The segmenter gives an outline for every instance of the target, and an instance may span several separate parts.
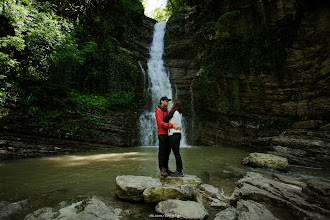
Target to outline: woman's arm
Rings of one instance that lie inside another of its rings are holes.
[[[175,111],[171,111],[163,120],[163,122],[169,123],[169,120],[172,118]]]

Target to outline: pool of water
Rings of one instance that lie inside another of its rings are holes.
[[[115,178],[119,175],[143,175],[155,177],[159,175],[158,162],[158,147],[137,147],[133,148],[113,149],[106,152],[81,153],[72,155],[67,155],[6,161],[0,162],[0,201],[17,202],[31,197],[38,198],[43,198],[38,206],[44,207],[49,206],[53,206],[62,201],[69,201],[75,198],[97,195],[114,198],[116,189]],[[234,188],[235,182],[248,171],[271,172],[266,169],[256,169],[243,166],[240,163],[243,158],[247,156],[250,152],[235,148],[208,146],[201,146],[197,147],[191,147],[181,148],[181,154],[184,168],[183,170],[184,174],[196,175],[201,178],[204,182],[224,189],[225,194],[230,195]],[[326,170],[301,167],[291,166],[291,171],[285,174],[286,175],[301,178],[315,178],[323,180],[330,180],[330,173]],[[174,155],[171,153],[169,168],[175,171],[175,162]]]

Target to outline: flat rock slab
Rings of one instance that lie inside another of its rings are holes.
[[[237,220],[267,220],[277,220],[277,218],[263,205],[254,201],[248,200],[247,201],[243,200],[239,200],[237,203],[236,213],[237,217]]]
[[[155,210],[159,213],[163,214],[167,217],[173,218],[190,219],[205,219],[208,217],[208,213],[204,206],[202,204],[192,201],[171,200],[167,200],[165,201],[159,202],[156,206]]]
[[[286,181],[289,179],[285,179],[286,183],[282,182],[278,179],[273,179],[269,177],[264,176],[258,173],[248,172],[246,176],[238,181],[234,191],[231,197],[233,201],[238,201],[243,199],[252,200],[274,206],[286,208],[290,213],[301,219],[330,219],[330,211],[321,206],[317,203],[310,202],[309,200],[310,196],[305,194],[302,189],[303,188],[297,185],[303,185],[303,183],[299,184],[297,179],[292,185]]]
[[[157,186],[146,188],[143,193],[144,199],[145,202],[149,203],[153,203],[167,200],[171,199],[188,200],[194,200],[194,190],[192,186],[188,185],[181,185],[177,186],[173,185],[167,185],[163,186]]]
[[[163,184],[174,185],[190,185],[194,187],[195,187],[203,183],[203,181],[198,177],[194,175],[184,175],[184,177],[174,177],[170,176],[164,177],[160,176],[160,180]]]
[[[244,158],[242,162],[243,165],[249,165],[251,166],[264,167],[279,170],[287,171],[289,170],[289,166],[288,161],[287,159],[283,157],[277,156],[271,154],[257,153],[251,153],[248,157]]]
[[[229,207],[224,210],[223,210],[216,215],[214,219],[215,220],[236,220],[236,209],[233,207]]]
[[[141,176],[126,175],[122,176],[117,176],[116,179],[116,187],[117,185],[116,195],[120,198],[124,200],[139,202],[144,200],[143,193],[144,190],[149,187],[157,186],[161,186],[162,184],[158,178],[155,178],[147,176]]]

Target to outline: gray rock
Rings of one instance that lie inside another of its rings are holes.
[[[290,163],[306,166],[321,167],[330,167],[330,147],[329,138],[322,138],[318,137],[322,132],[318,131],[316,132],[314,131],[296,130],[294,131],[288,131],[278,136],[273,137],[269,139],[269,144],[274,146],[275,151],[270,153],[282,156],[288,159]]]
[[[268,178],[260,174],[252,172],[248,172],[246,176],[238,181],[234,191],[231,197],[233,203],[242,199],[247,199],[269,204],[270,205],[280,206],[286,208],[300,218],[311,219],[328,219],[330,216],[330,211],[326,209],[321,207],[317,204],[310,203],[308,200],[309,196],[302,192],[302,187],[298,186],[297,179],[294,184],[284,183],[277,179]],[[304,185],[302,183],[298,185]]]
[[[117,220],[121,219],[122,210],[118,208],[114,208],[110,206],[108,206],[96,196],[94,196],[86,201],[82,201],[77,203],[74,203],[69,206],[61,208],[58,212],[53,210],[55,209],[47,207],[39,209],[32,213],[27,215],[24,220],[44,220],[48,219],[61,220],[88,220],[92,219],[99,220],[106,220],[110,219],[113,220]]]
[[[199,189],[203,190],[206,194],[210,196],[215,198],[219,198],[219,199],[223,197],[221,195],[223,192],[222,188],[220,193],[220,189],[208,184],[201,184],[199,187]]]
[[[229,204],[218,199],[216,199],[210,198],[211,202],[210,206],[213,208],[214,208],[218,209],[223,210],[231,206]]]
[[[214,219],[215,220],[235,220],[236,218],[236,210],[233,206],[229,207],[224,210],[223,210],[216,215]]]
[[[276,152],[281,154],[284,155],[290,155],[298,157],[302,157],[306,155],[307,153],[306,151],[299,149],[292,148],[280,146],[272,146],[272,147]],[[270,153],[272,153],[271,151]]]
[[[301,188],[306,187],[306,183],[300,181],[295,178],[293,178],[279,174],[275,173],[272,174],[272,175],[275,180],[277,179],[278,180],[281,182],[286,183],[288,184],[297,186]]]
[[[226,208],[229,206],[228,201],[229,203],[229,198],[223,195],[223,191],[222,188],[220,193],[220,189],[208,184],[201,184],[195,191],[195,200],[200,203],[208,207],[216,208],[221,210]]]
[[[230,121],[230,125],[233,127],[242,127],[243,126],[241,122],[235,121]]]
[[[149,187],[157,186],[161,186],[162,184],[159,179],[154,178],[146,176],[140,176],[126,175],[124,176],[117,176],[116,179],[116,185],[117,187],[116,194],[119,198],[130,201],[136,201],[136,202],[144,200],[143,193],[144,190]]]
[[[1,210],[5,207],[10,204],[10,202],[4,201],[0,201],[0,210]]]
[[[321,126],[320,129],[322,131],[330,131],[330,124],[328,124]]]
[[[25,220],[39,220],[54,219],[54,216],[58,213],[53,210],[53,209],[49,207],[47,207],[39,209],[32,213],[27,215],[24,219]]]
[[[11,203],[5,202],[1,202],[0,205],[0,219],[3,219],[8,218],[12,215],[13,215],[17,212],[21,211],[23,208],[28,202],[28,200],[22,200],[22,201]]]
[[[248,200],[247,201],[243,200],[239,200],[237,204],[236,213],[237,211],[237,219],[240,220],[266,220],[264,219],[271,220],[276,220],[277,218],[263,205],[254,201]]]
[[[171,200],[166,200],[168,201],[163,201],[158,203],[156,206],[155,210],[159,213],[161,213],[167,217],[181,218],[184,219],[205,219],[208,217],[208,213],[204,206],[202,204],[192,201]]]
[[[248,157],[244,158],[242,162],[243,165],[248,165],[252,166],[265,167],[273,169],[282,170],[286,171],[289,170],[289,166],[288,161],[286,158],[281,157],[270,154],[256,153],[251,153]]]
[[[194,189],[189,185],[181,185],[177,186],[173,185],[167,185],[163,186],[158,186],[150,187],[144,190],[143,194],[144,198],[144,201],[149,203],[152,202],[158,202],[171,199],[188,200],[194,200]]]
[[[88,200],[86,205],[84,204],[85,206],[83,211],[76,215],[67,217],[65,216],[61,217],[61,216],[57,219],[62,220],[83,220],[98,219],[107,220],[109,219],[114,220],[118,220],[122,217],[120,215],[122,211],[122,210],[118,208],[114,208],[110,206],[105,205],[105,203],[95,196]]]
[[[160,180],[163,184],[174,185],[190,185],[194,187],[195,187],[203,183],[201,179],[198,177],[194,175],[184,175],[184,177],[171,177],[173,176],[164,177],[160,176]]]
[[[317,129],[319,125],[319,122],[314,120],[308,120],[310,121],[305,121],[295,122],[292,127],[298,129]]]
[[[317,203],[321,202],[324,208],[326,208],[330,210],[330,183],[321,181],[319,180],[311,179],[307,181],[305,186],[303,188],[303,192],[305,192],[308,196],[309,194],[309,201],[313,202],[317,202]]]

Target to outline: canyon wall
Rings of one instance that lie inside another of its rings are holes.
[[[330,112],[329,80],[330,60],[329,56],[330,12],[329,3],[321,1],[312,2],[299,0],[282,1],[278,0],[230,1],[215,1],[206,0],[191,4],[187,4],[174,12],[168,23],[165,44],[165,62],[170,71],[173,88],[177,90],[177,96],[183,103],[185,109],[186,127],[189,131],[189,143],[200,145],[227,145],[257,147],[262,150],[269,150],[278,155],[291,156],[292,161],[306,165],[321,158],[320,166],[328,164],[330,152],[329,118]],[[283,142],[270,141],[271,137],[284,137],[288,140]],[[317,144],[301,144],[301,141],[313,141]],[[310,158],[308,162],[299,162],[301,157]]]

